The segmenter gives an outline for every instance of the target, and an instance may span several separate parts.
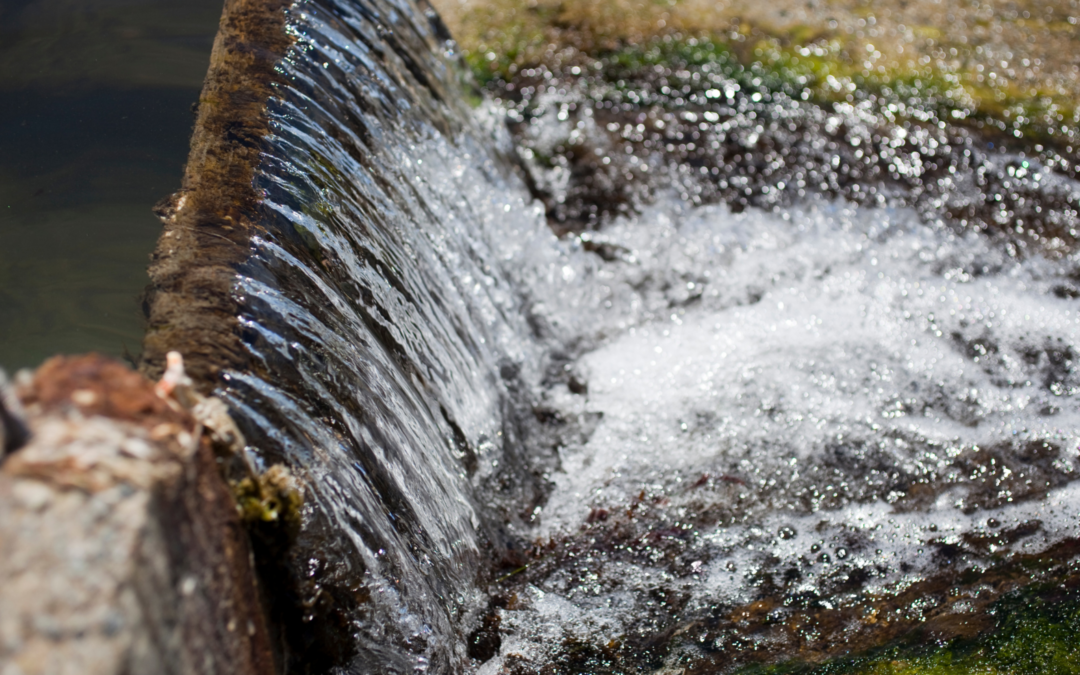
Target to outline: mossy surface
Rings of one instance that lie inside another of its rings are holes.
[[[953,124],[973,125],[1034,142],[1071,144],[1075,136],[1074,128],[1080,121],[1080,111],[1071,97],[1058,92],[1026,89],[1013,86],[990,87],[945,69],[908,70],[894,66],[882,71],[869,71],[850,61],[836,43],[815,44],[805,47],[786,46],[777,38],[760,39],[750,48],[718,36],[688,37],[680,36],[654,39],[647,47],[630,46],[596,54],[580,54],[583,61],[594,57],[607,67],[602,71],[623,86],[632,86],[634,74],[655,66],[694,68],[708,66],[746,88],[768,92],[781,92],[794,98],[823,104],[840,103],[867,103],[891,120],[910,118],[922,121],[937,119]],[[511,49],[490,60],[486,54],[471,53],[465,58],[479,84],[487,86],[498,80],[511,81],[522,68],[517,62],[520,52]]]
[[[233,491],[241,518],[247,523],[279,523],[287,529],[299,526],[303,501],[302,494],[295,480],[287,468],[281,465],[275,465],[256,477],[245,478],[233,484]]]
[[[836,659],[823,664],[811,665],[794,661],[774,666],[757,666],[736,671],[742,675],[1065,675],[1080,672],[1080,596],[1075,589],[1066,590],[1059,586],[1036,586],[1009,594],[993,604],[988,613],[994,616],[996,626],[973,639],[958,639],[941,644],[903,643],[868,654]]]
[[[538,0],[525,7],[509,6],[502,0],[473,0],[460,6],[439,3],[480,85],[505,105],[534,196],[545,204],[549,222],[558,235],[599,228],[612,219],[638,212],[664,191],[695,205],[723,202],[736,211],[748,207],[783,208],[812,194],[862,205],[912,207],[929,221],[943,220],[958,230],[988,233],[1004,242],[1013,257],[1035,249],[1057,258],[1077,246],[1076,200],[1057,176],[1076,180],[1080,127],[1074,100],[1080,100],[1080,65],[1054,51],[1067,48],[1080,55],[1080,37],[1054,28],[1074,15],[1070,2],[1004,9],[988,24],[984,12],[952,0],[894,5],[839,2],[812,10],[780,0],[767,6],[734,0],[718,5],[694,1],[585,0],[573,7]],[[955,24],[955,31],[944,32],[934,26]],[[1020,20],[1036,11],[1040,21]]]
[[[590,0],[570,5],[535,0],[524,7],[511,6],[504,0],[463,3],[436,2],[462,46],[466,60],[480,83],[513,79],[519,72],[542,64],[552,68],[560,62],[594,59],[634,66],[717,63],[734,78],[761,78],[763,87],[822,102],[869,102],[890,114],[934,115],[949,123],[965,122],[990,127],[1013,137],[1075,145],[1075,128],[1080,120],[1075,101],[1080,97],[1080,67],[1071,55],[1080,52],[1075,6],[1069,2],[971,3],[952,2],[866,3],[855,0],[819,7],[814,3],[753,3],[732,1],[718,4],[686,0],[635,2],[631,0]]]

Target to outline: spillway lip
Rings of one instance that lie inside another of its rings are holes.
[[[249,357],[241,344],[237,304],[232,294],[237,269],[249,256],[251,238],[257,226],[255,212],[260,198],[252,182],[260,159],[263,139],[270,133],[267,105],[282,77],[276,68],[295,40],[285,29],[290,0],[226,0],[208,71],[197,106],[197,116],[181,189],[154,207],[164,226],[148,270],[150,281],[144,301],[147,324],[140,370],[155,379],[162,371],[167,351],[183,352],[188,372],[201,390],[212,391],[224,369],[243,369]]]

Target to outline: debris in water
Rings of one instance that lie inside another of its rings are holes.
[[[230,415],[227,405],[219,398],[212,396],[204,396],[195,389],[192,381],[185,373],[182,354],[172,351],[167,353],[166,368],[161,378],[155,386],[155,392],[173,405],[190,412],[199,424],[208,429],[214,442],[226,448],[231,452],[238,455],[243,453],[246,443],[243,434]]]

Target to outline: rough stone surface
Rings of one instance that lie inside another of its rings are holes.
[[[21,407],[12,388],[8,383],[4,372],[0,369],[0,458],[9,453],[13,452],[23,445],[28,439],[28,432],[21,418]]]
[[[175,409],[156,395],[150,382],[116,362],[94,355],[52,359],[17,389],[33,439],[0,465],[0,657],[0,675],[73,674],[274,673],[274,658],[255,580],[250,551],[232,495],[220,475],[212,447],[187,412]]]

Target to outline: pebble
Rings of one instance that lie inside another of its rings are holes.
[[[13,494],[17,503],[29,512],[36,512],[43,510],[52,502],[54,493],[52,489],[44,483],[33,480],[18,480],[13,487]]]

